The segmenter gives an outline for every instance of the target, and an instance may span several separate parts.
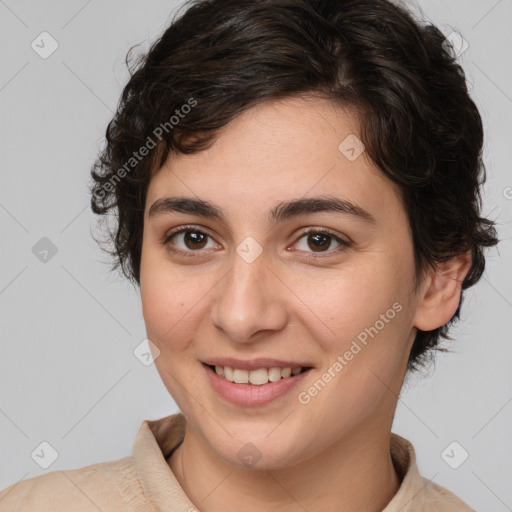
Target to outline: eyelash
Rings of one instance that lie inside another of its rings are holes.
[[[351,246],[350,242],[341,238],[326,228],[309,228],[301,233],[297,241],[310,234],[323,234],[330,237],[340,244],[340,247],[335,249],[317,253],[312,252],[303,257],[314,260],[325,257],[322,254],[330,255],[330,253],[337,252],[341,252],[347,249]],[[166,235],[161,243],[174,253],[187,257],[196,257],[196,253],[201,252],[201,250],[193,251],[185,251],[171,247],[170,240],[176,235],[189,231],[205,235],[210,238],[213,238],[205,232],[192,225],[186,225]]]

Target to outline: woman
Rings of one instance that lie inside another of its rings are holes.
[[[174,22],[133,69],[116,114],[107,130],[107,145],[92,170],[92,209],[101,216],[115,211],[118,222],[112,235],[116,263],[140,288],[148,339],[158,372],[182,413],[143,423],[134,444],[134,456],[69,471],[57,471],[13,485],[0,494],[0,510],[152,510],[217,512],[221,510],[340,511],[346,512],[467,511],[473,510],[449,491],[419,475],[412,444],[390,431],[405,372],[416,370],[431,357],[459,314],[464,290],[479,281],[484,269],[483,249],[497,244],[493,222],[480,216],[480,186],[484,177],[481,155],[483,135],[480,115],[468,94],[464,76],[439,29],[416,22],[408,12],[386,0],[323,1],[319,0],[197,0]]]

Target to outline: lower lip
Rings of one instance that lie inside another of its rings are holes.
[[[300,382],[309,374],[310,369],[297,375],[284,378],[274,382],[269,382],[263,385],[241,384],[233,383],[220,376],[208,366],[203,363],[203,365],[213,388],[226,400],[235,404],[243,406],[261,406],[269,403],[288,392]]]

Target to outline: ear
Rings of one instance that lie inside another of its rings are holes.
[[[443,325],[451,319],[458,307],[460,300],[460,295],[462,283],[471,266],[471,252],[469,252],[454,257],[446,262],[438,263],[435,270],[431,271],[428,276],[424,278],[424,284],[418,298],[418,303],[413,325],[423,331],[430,331]]]

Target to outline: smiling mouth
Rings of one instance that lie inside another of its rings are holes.
[[[253,370],[238,369],[227,366],[209,365],[203,363],[208,368],[227,381],[236,384],[260,386],[270,383],[286,379],[292,379],[297,376],[310,371],[313,367],[279,367],[261,368]]]

